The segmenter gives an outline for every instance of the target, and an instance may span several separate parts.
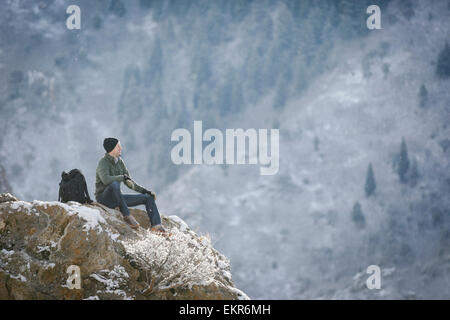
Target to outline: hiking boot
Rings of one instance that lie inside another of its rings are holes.
[[[132,215],[128,215],[130,216],[124,216],[124,220],[130,227],[134,229],[138,229],[140,225],[139,224]]]
[[[151,228],[152,233],[153,232],[167,237],[172,235],[173,234],[165,230],[161,224],[158,225]]]

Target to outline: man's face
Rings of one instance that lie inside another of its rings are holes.
[[[121,153],[122,148],[120,142],[120,140],[115,147],[110,153],[113,157],[118,157]]]

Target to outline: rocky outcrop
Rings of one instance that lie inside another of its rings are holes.
[[[21,201],[9,194],[0,194],[0,299],[248,299],[246,295],[234,287],[231,277],[229,260],[213,248],[208,237],[196,235],[178,216],[163,216],[163,224],[172,234],[169,238],[150,232],[148,228],[148,217],[144,211],[131,208],[131,213],[140,223],[142,227],[136,231],[123,222],[120,212],[106,207],[95,202],[90,205],[82,205],[76,202],[63,203],[55,201],[46,202],[35,200],[31,202]],[[79,267],[79,279],[76,272]]]

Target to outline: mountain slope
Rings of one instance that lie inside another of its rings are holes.
[[[275,125],[280,128],[280,172],[274,177],[259,176],[257,166],[195,167],[167,189],[160,199],[162,205],[178,212],[190,224],[210,232],[218,247],[230,257],[237,282],[256,298],[402,298],[449,298],[445,273],[450,225],[449,178],[449,151],[442,142],[450,137],[449,80],[436,77],[436,62],[439,52],[443,50],[450,26],[447,17],[448,7],[443,1],[431,4],[416,3],[415,14],[408,18],[402,16],[401,6],[393,7],[385,16],[384,29],[370,34],[367,39],[344,42],[331,50],[327,71],[312,82],[301,98],[288,100],[283,111],[274,112],[270,101],[250,109],[229,126],[236,128],[270,128]],[[365,269],[372,264],[377,264],[388,275],[382,291],[351,290],[355,281],[365,284]],[[411,176],[414,162],[419,176],[417,183],[411,178],[406,185],[400,181],[395,165],[403,136],[407,145]],[[363,189],[369,163],[373,165],[377,187],[375,195],[367,198]],[[351,218],[351,211],[356,201],[360,202],[367,226],[360,231]],[[429,90],[429,101],[427,108],[420,107],[419,92],[423,83]],[[444,267],[432,281],[426,270]],[[248,243],[248,248],[236,247],[232,241]],[[397,17],[398,21],[389,23],[389,14]]]

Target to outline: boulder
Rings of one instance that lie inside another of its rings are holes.
[[[176,216],[162,216],[163,224],[172,234],[169,238],[149,231],[149,220],[145,211],[131,208],[131,213],[142,226],[137,230],[131,229],[123,220],[120,212],[106,207],[96,202],[82,205],[77,202],[40,201],[36,200],[29,202],[19,200],[10,194],[0,194],[0,299],[248,299],[245,293],[235,288],[231,277],[229,260],[212,247],[209,237],[198,235],[189,228],[183,220]]]

